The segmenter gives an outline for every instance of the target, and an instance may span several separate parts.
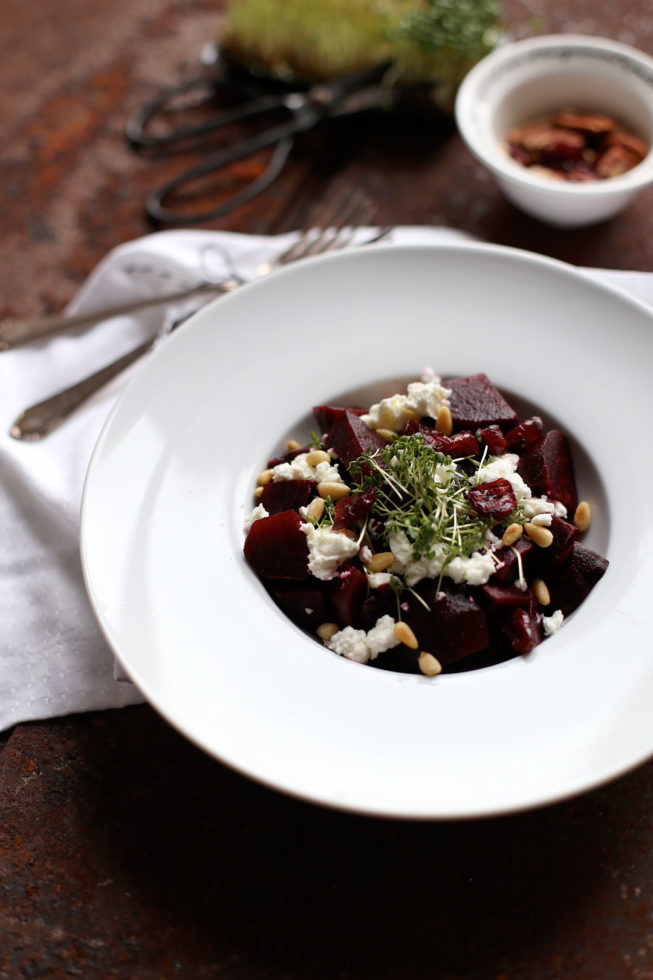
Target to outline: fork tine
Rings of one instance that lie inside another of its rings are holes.
[[[376,213],[376,206],[360,192],[347,189],[331,201],[321,205],[315,212],[311,222],[311,227],[302,233],[297,242],[277,259],[275,264],[281,265],[312,255],[321,254],[333,248],[342,248],[352,240],[358,227],[368,223]]]

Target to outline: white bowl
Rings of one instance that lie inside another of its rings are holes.
[[[506,135],[514,126],[569,106],[585,111],[612,115],[652,147],[653,143],[653,59],[639,51],[608,39],[577,35],[550,35],[508,44],[492,53],[476,65],[465,78],[458,92],[455,111],[459,130],[469,149],[493,174],[507,197],[522,210],[553,225],[576,226],[591,224],[610,217],[628,205],[642,188],[653,180],[653,153],[649,152],[643,161],[625,174],[593,182],[581,183],[552,180],[531,171],[511,158],[504,146]]]
[[[645,760],[653,750],[653,647],[650,616],[653,573],[653,460],[649,452],[652,393],[653,319],[650,309],[560,263],[514,250],[478,245],[406,247],[389,245],[304,260],[205,307],[159,347],[125,389],[99,440],[87,477],[82,512],[82,559],[91,600],[106,637],[141,692],[171,723],[210,753],[243,773],[299,797],[337,807],[385,816],[443,818],[497,814],[556,800],[603,782]],[[428,364],[444,376],[484,371],[527,415],[536,407],[548,425],[557,420],[571,438],[580,495],[592,502],[594,517],[586,542],[611,561],[605,576],[562,628],[531,653],[494,667],[434,678],[392,673],[342,659],[302,632],[277,608],[243,558],[243,520],[251,509],[257,473],[291,436],[303,441],[315,424],[310,409],[313,404],[367,404],[410,380]]]

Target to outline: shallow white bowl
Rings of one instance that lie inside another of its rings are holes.
[[[653,750],[653,648],[650,613],[653,575],[653,458],[649,452],[652,409],[653,316],[647,308],[557,262],[501,247],[463,245],[442,247],[382,246],[305,261],[248,286],[202,310],[160,347],[127,387],[104,429],[90,465],[83,499],[81,549],[89,596],[108,641],[144,695],[173,725],[212,755],[257,780],[306,799],[350,810],[396,817],[445,818],[497,814],[556,800],[604,782],[647,758]],[[297,629],[275,606],[243,559],[243,519],[252,507],[256,474],[292,435],[301,440],[315,425],[310,408],[325,402],[368,404],[413,379],[428,364],[445,376],[484,372],[527,412],[536,406],[549,424],[556,421],[570,434],[581,495],[593,502],[595,518],[586,542],[611,560],[604,578],[563,628],[529,655],[491,668],[433,678],[387,673],[340,658]]]
[[[507,44],[480,61],[464,79],[456,99],[456,118],[459,130],[469,149],[492,173],[508,198],[522,210],[553,225],[578,226],[594,223],[612,216],[627,206],[644,187],[653,181],[653,152],[631,171],[620,176],[589,183],[580,183],[552,180],[533,172],[512,159],[504,148],[506,135],[514,126],[569,106],[585,111],[609,114],[653,147],[653,58],[622,44],[602,38],[576,35],[550,35]]]

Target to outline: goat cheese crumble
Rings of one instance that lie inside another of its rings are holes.
[[[311,573],[317,578],[323,581],[328,581],[334,578],[340,565],[346,560],[352,558],[357,554],[359,546],[357,541],[352,539],[347,535],[338,531],[334,531],[329,527],[317,527],[310,523],[302,523],[301,528],[306,536],[309,552],[308,568]]]
[[[348,626],[338,631],[326,642],[326,646],[334,652],[348,659],[361,663],[366,663],[375,659],[379,654],[400,644],[394,632],[395,620],[388,614],[378,619],[374,627],[367,631]]]
[[[442,386],[438,377],[434,376],[428,380],[411,382],[407,387],[406,394],[396,394],[383,399],[371,406],[369,412],[360,417],[372,429],[384,428],[398,433],[408,421],[426,417],[436,419],[441,407],[448,404],[452,390]]]
[[[309,453],[300,453],[291,460],[277,464],[271,469],[273,481],[304,479],[319,482],[331,482],[344,483],[336,466],[331,462],[324,460],[319,462],[315,465],[311,465],[307,460]]]

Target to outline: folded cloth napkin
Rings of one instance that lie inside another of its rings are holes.
[[[97,625],[85,594],[78,549],[79,515],[83,483],[92,450],[112,406],[135,367],[113,381],[42,442],[18,443],[7,434],[19,411],[100,368],[194,307],[196,299],[113,319],[94,326],[0,354],[0,599],[0,731],[16,723],[94,709],[115,708],[143,701],[142,695],[114,666],[114,658]],[[71,313],[175,291],[209,277],[250,276],[261,263],[282,253],[293,241],[294,235],[267,237],[218,232],[181,230],[157,233],[115,248],[95,269],[69,308]],[[588,270],[596,279],[611,282],[653,304],[653,274]],[[419,244],[466,240],[458,231],[420,227],[395,228],[385,242]]]

